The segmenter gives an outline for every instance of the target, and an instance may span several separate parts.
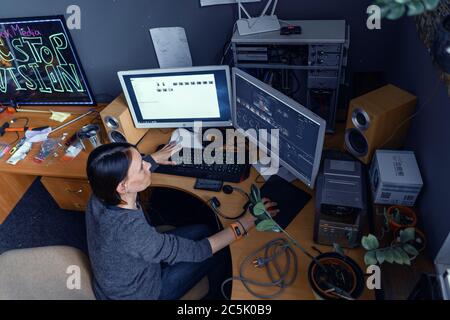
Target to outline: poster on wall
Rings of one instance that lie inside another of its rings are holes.
[[[21,105],[94,105],[95,101],[72,40],[65,24],[65,16],[53,16],[51,17],[42,17],[11,19],[0,19],[0,103],[4,105],[14,103]]]

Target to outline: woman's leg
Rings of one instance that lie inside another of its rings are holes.
[[[218,261],[217,257],[214,256],[204,261],[197,263],[187,262],[179,263],[172,265],[162,264],[162,287],[159,299],[164,300],[175,300],[180,298],[192,288],[217,265]],[[175,229],[168,232],[177,236],[193,240],[200,240],[212,235],[211,229],[205,225],[193,225],[191,226],[186,226]]]

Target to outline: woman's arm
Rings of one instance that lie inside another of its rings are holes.
[[[228,227],[221,231],[215,234],[208,238],[212,249],[213,254],[219,251],[225,247],[229,245],[236,240],[234,233],[232,229]],[[242,234],[254,227],[256,218],[248,212],[245,216],[238,220],[241,224],[237,223],[237,224]],[[263,201],[268,212],[273,216],[277,214],[280,210],[274,208],[278,203],[272,202],[266,198],[264,198]]]

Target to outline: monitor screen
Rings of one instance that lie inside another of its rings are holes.
[[[237,68],[233,69],[234,90],[235,126],[244,131],[251,129],[264,129],[268,130],[279,129],[279,147],[278,152],[280,164],[311,188],[313,188],[320,165],[326,126],[326,121],[288,97],[264,83],[242,71]],[[270,148],[270,139],[266,139],[264,147]]]
[[[65,18],[61,16],[54,16],[50,17],[43,17],[12,19],[0,19],[0,103],[5,104],[17,103],[23,105],[94,105],[95,102],[71,38],[65,24]]]
[[[194,122],[201,121],[204,127],[227,127],[232,125],[231,104],[231,91],[229,70],[228,66],[214,66],[212,67],[199,67],[172,69],[161,69],[130,71],[123,71],[118,73],[127,101],[130,110],[137,128],[165,128],[194,127]]]

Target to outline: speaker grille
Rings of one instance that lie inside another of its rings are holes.
[[[119,128],[119,121],[115,118],[111,116],[106,116],[104,119],[104,121],[107,127],[114,130]]]
[[[366,130],[369,128],[370,124],[370,118],[366,111],[360,108],[357,108],[353,110],[352,115],[352,121],[355,127],[359,129],[360,130]]]
[[[345,142],[348,150],[354,155],[358,157],[362,157],[367,155],[369,150],[369,146],[367,140],[361,131],[351,128],[353,129],[347,129],[345,135]]]
[[[125,136],[120,132],[115,130],[113,130],[108,133],[109,140],[112,142],[127,142],[127,140]]]

